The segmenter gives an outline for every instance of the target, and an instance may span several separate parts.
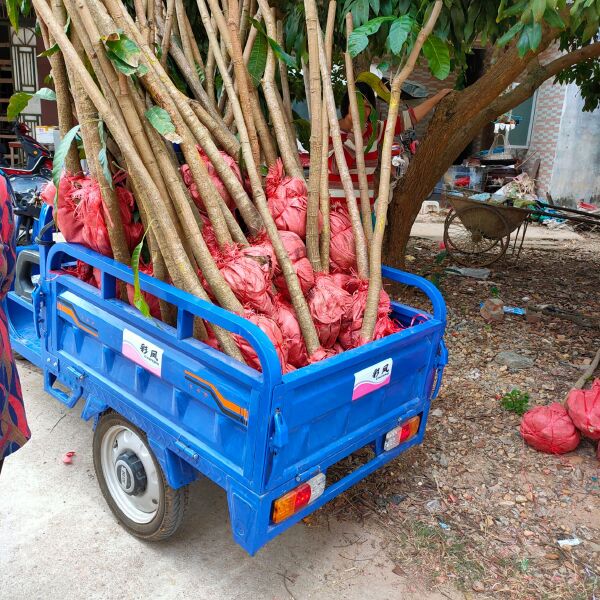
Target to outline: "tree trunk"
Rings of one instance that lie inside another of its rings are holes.
[[[446,97],[438,106],[422,142],[404,177],[394,191],[388,215],[388,233],[385,250],[385,264],[400,268],[404,266],[404,257],[411,229],[423,201],[453,162],[486,124],[511,107],[506,105],[498,112],[499,98],[511,83],[516,81],[534,59],[549,46],[552,40],[551,35],[545,35],[536,52],[530,52],[523,58],[519,57],[515,45],[508,48],[479,80],[461,92],[455,92]],[[524,99],[516,97],[514,102],[515,106]]]

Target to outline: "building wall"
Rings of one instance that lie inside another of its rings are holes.
[[[531,158],[532,165],[535,159],[540,159],[540,166],[537,176],[537,191],[539,195],[543,196],[550,191],[550,186],[557,148],[565,98],[566,86],[554,84],[552,80],[548,80],[538,90],[534,121],[531,136],[529,148],[529,156],[536,155]]]
[[[600,109],[593,112],[583,112],[584,103],[579,90],[575,83],[565,87],[564,107],[561,115],[559,131],[557,137],[553,167],[549,188],[554,200],[564,205],[575,205],[578,201],[595,202],[600,201]]]

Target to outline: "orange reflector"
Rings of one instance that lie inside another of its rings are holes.
[[[391,430],[386,434],[384,444],[384,450],[388,451],[409,440],[415,436],[418,432],[420,424],[420,416],[415,416],[397,427]]]
[[[290,491],[273,503],[272,518],[273,523],[277,524],[294,514],[322,495],[325,488],[325,474],[320,474]]]

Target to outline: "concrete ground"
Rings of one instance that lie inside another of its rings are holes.
[[[41,372],[24,361],[18,361],[27,411],[33,438],[23,449],[7,459],[0,477],[0,598],[21,599],[137,598],[254,599],[407,599],[433,600],[460,597],[451,592],[443,595],[426,592],[415,583],[392,573],[393,567],[381,547],[381,539],[374,527],[351,522],[331,522],[329,530],[296,525],[251,558],[232,541],[225,492],[205,479],[193,485],[189,509],[180,531],[169,541],[157,544],[145,543],[127,534],[117,523],[104,500],[97,484],[91,457],[92,431],[90,424],[79,419],[79,407],[70,411],[42,391]],[[64,452],[77,452],[70,466],[61,461]]]

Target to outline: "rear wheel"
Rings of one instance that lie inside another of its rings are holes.
[[[147,442],[144,432],[114,412],[108,412],[101,417],[95,430],[93,442],[93,456],[95,470],[101,490],[109,506],[123,527],[132,534],[149,541],[160,541],[173,535],[181,524],[187,504],[188,494],[187,486],[176,490],[169,486],[165,479],[163,472]]]

